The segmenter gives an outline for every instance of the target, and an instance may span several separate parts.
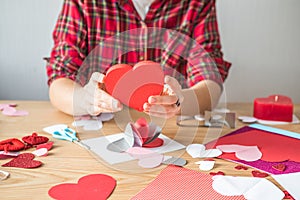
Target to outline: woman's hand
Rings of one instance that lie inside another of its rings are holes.
[[[165,80],[165,85],[164,90],[162,95],[152,96],[149,97],[148,102],[143,105],[144,111],[150,115],[158,117],[166,118],[170,118],[180,113],[180,105],[183,101],[184,99],[182,94],[182,90],[180,85],[176,79],[172,77],[166,75]]]
[[[88,113],[88,114],[96,116],[103,112],[116,112],[122,110],[122,105],[118,100],[114,98],[103,90],[101,86],[103,86],[103,81],[104,75],[98,72],[94,72],[91,77],[89,81],[84,87],[78,88],[78,92],[75,92],[79,94],[80,95],[76,95],[77,100],[76,101],[80,100],[80,107]]]

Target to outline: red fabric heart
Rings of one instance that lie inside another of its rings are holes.
[[[133,68],[129,65],[125,64],[120,64],[112,66],[107,72],[104,81],[106,91],[111,95],[122,102],[124,104],[139,111],[143,111],[143,105],[147,102],[149,97],[153,95],[159,95],[162,93],[164,84],[164,74],[159,63],[148,61],[138,62]]]
[[[45,143],[37,145],[36,148],[37,150],[42,148],[46,148],[48,151],[52,149],[53,145],[54,142],[47,142],[49,143]]]
[[[60,184],[53,187],[48,191],[48,194],[53,198],[59,200],[81,199],[96,200],[104,200],[108,198],[110,196],[114,189],[116,185],[116,180],[111,177],[107,175],[101,174],[92,174],[83,177],[79,179],[78,184],[70,183]]]
[[[36,145],[48,142],[49,138],[48,138],[44,136],[38,136],[38,134],[36,133],[32,133],[32,135],[30,136],[26,136],[22,138],[23,141],[31,145]]]
[[[285,169],[286,167],[287,166],[281,163],[280,164],[274,165],[272,167],[273,169],[283,172]]]
[[[36,157],[33,154],[29,153],[25,153],[21,154],[17,157],[13,159],[9,162],[5,164],[1,165],[4,167],[9,167],[26,168],[36,168],[42,165],[42,162],[34,160],[32,160]]]
[[[249,168],[247,167],[242,165],[239,165],[235,166],[235,169],[240,170],[247,170]]]
[[[219,172],[210,172],[209,174],[213,176],[218,175],[225,175],[225,173],[221,171],[217,171]]]
[[[264,178],[268,176],[268,174],[266,173],[255,170],[253,171],[252,172],[253,177],[255,177]]]
[[[7,152],[10,151],[18,151],[24,149],[25,145],[23,142],[16,138],[10,138],[12,139],[7,139],[0,142],[0,150],[3,151]]]

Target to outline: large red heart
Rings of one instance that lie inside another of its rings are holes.
[[[114,189],[116,185],[116,180],[111,177],[107,175],[101,174],[92,174],[83,177],[79,179],[78,184],[70,183],[60,184],[53,187],[48,191],[48,194],[53,198],[59,200],[81,199],[96,200],[106,199],[110,196]]]
[[[266,98],[256,98],[254,101],[254,111],[253,116],[256,118],[264,120],[283,121],[291,122],[293,119],[293,104],[291,98],[281,95],[272,95]]]
[[[35,156],[33,154],[29,153],[25,153],[21,154],[17,157],[13,159],[9,162],[5,164],[1,165],[4,167],[9,167],[26,168],[36,168],[42,165],[42,162],[34,160],[33,160]]]
[[[139,111],[143,111],[143,104],[148,101],[148,98],[153,95],[159,95],[162,93],[164,84],[164,74],[160,64],[150,61],[145,61],[137,63],[134,67],[126,64],[118,64],[113,66],[108,70],[104,79],[105,87],[106,91],[111,95],[126,105]]]
[[[12,139],[7,139],[0,142],[0,148],[1,152],[3,150],[7,152],[8,151],[18,151],[24,149],[25,146],[23,142],[16,138],[10,138]]]

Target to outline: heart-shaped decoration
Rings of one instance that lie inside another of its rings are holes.
[[[143,111],[143,105],[147,102],[149,97],[153,95],[159,95],[162,93],[164,84],[164,73],[159,63],[157,63],[150,61],[143,61],[138,63],[133,67],[129,65],[125,64],[118,64],[113,66],[108,70],[104,79],[105,88],[108,93],[120,101],[124,104],[139,111]]]
[[[206,150],[205,146],[202,144],[191,144],[186,147],[186,152],[187,150],[188,154],[194,158],[208,158],[217,157],[221,155],[222,153],[223,152],[218,149],[208,149]]]
[[[209,174],[212,176],[217,176],[218,175],[223,176],[226,174],[224,172],[220,171],[216,172],[210,172]]]
[[[214,161],[208,160],[202,160],[204,161],[199,161],[194,163],[199,165],[199,169],[203,171],[209,171],[213,169],[214,167],[215,161],[213,160]]]
[[[139,147],[134,147],[127,149],[127,151],[126,152],[132,156],[134,158],[139,159],[139,163],[138,161],[139,166],[143,167],[144,168],[154,168],[158,166],[163,162],[164,156],[160,154],[145,148]]]
[[[262,156],[262,154],[260,150],[259,150],[257,146],[252,146],[234,145],[219,145],[215,147],[225,153],[235,153],[235,155],[238,159],[243,160],[250,162],[259,160]]]
[[[254,170],[251,172],[253,177],[264,178],[268,176],[270,176],[266,173],[255,170]]]
[[[52,187],[48,192],[49,195],[53,198],[59,200],[81,199],[96,200],[105,200],[110,196],[114,189],[116,185],[116,180],[111,177],[107,175],[101,174],[91,174],[80,178],[77,184],[71,183],[66,183],[57,185]]]
[[[38,136],[38,134],[36,133],[32,133],[32,135],[30,136],[26,136],[21,139],[28,144],[32,145],[36,145],[41,144],[48,142],[49,138],[48,138],[44,136]]]
[[[291,99],[289,97],[281,95],[272,95],[266,98],[256,98],[254,101],[254,110],[253,115],[254,117],[259,119],[266,120],[279,121],[292,122],[293,118],[293,103]]]
[[[266,179],[251,177],[244,177],[222,176],[214,176],[212,185],[213,189],[220,194],[226,196],[235,196],[242,195],[247,199],[253,200],[256,199],[265,199],[280,200],[284,197],[284,193],[277,187],[271,182]]]
[[[247,167],[242,165],[239,165],[235,166],[235,169],[240,170],[247,170],[249,168]]]
[[[4,167],[9,167],[26,168],[36,168],[42,165],[42,162],[34,160],[32,160],[36,157],[33,154],[29,153],[25,153],[21,154],[17,157],[13,159],[9,162],[5,164],[1,165]]]
[[[282,163],[278,163],[280,164],[274,165],[273,164],[272,168],[281,172],[282,172],[286,169],[286,165]]]
[[[36,148],[37,150],[42,148],[46,148],[48,151],[52,149],[54,142],[47,142],[49,143],[45,143],[37,145]]]
[[[47,148],[42,148],[38,149],[32,152],[33,155],[34,153],[34,155],[39,157],[42,156],[47,156],[48,155],[48,151]]]
[[[7,139],[0,142],[0,148],[1,152],[2,150],[6,152],[11,151],[18,151],[24,149],[25,145],[23,142],[16,138],[10,138],[12,139]]]

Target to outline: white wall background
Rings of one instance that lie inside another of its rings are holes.
[[[219,25],[225,58],[233,63],[229,76],[226,82],[225,87],[227,101],[236,102],[252,102],[255,97],[261,97],[276,93],[284,94],[290,96],[295,103],[300,103],[300,31],[300,0],[218,0],[217,6]],[[6,99],[11,100],[15,99],[26,100],[48,100],[48,88],[46,81],[45,63],[42,58],[49,55],[52,44],[51,35],[63,0],[1,0],[0,11],[0,100]]]

